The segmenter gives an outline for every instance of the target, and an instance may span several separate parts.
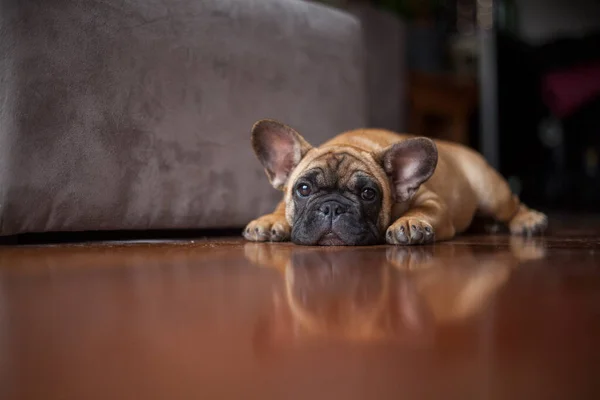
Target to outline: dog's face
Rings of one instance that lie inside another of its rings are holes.
[[[332,152],[315,150],[307,156],[295,171],[291,174],[286,192],[286,208],[292,222],[291,238],[294,243],[310,245],[367,245],[379,243],[382,239],[382,228],[385,224],[383,208],[389,208],[389,188],[385,181],[385,176],[380,168],[372,168],[373,160],[369,154],[361,155],[351,149],[336,148]]]
[[[408,202],[420,185],[432,175],[437,162],[437,151],[432,141],[424,138],[409,139],[395,144],[377,153],[372,153],[350,145],[340,145],[314,148],[290,127],[271,120],[263,120],[255,124],[252,133],[253,148],[263,166],[272,185],[285,192],[286,218],[292,227],[291,242],[304,245],[370,245],[384,242],[385,231],[389,225],[392,207],[395,202]]]

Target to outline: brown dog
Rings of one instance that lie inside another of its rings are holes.
[[[251,241],[290,241],[304,245],[370,245],[386,242],[390,244],[421,244],[450,239],[467,229],[476,213],[492,217],[498,221],[508,224],[511,233],[529,235],[543,231],[548,223],[544,214],[528,209],[511,191],[506,181],[476,152],[458,144],[399,134],[384,130],[362,129],[342,133],[319,147],[313,147],[292,128],[274,120],[260,120],[252,128],[252,145],[273,186],[284,192],[284,199],[273,212],[249,223],[244,232],[245,238]]]

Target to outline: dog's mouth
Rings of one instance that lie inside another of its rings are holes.
[[[319,245],[326,246],[343,246],[347,244],[341,239],[340,239],[338,235],[331,231],[330,231],[326,233],[319,239],[319,240],[317,244]]]

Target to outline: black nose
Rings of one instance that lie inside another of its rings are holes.
[[[347,207],[346,207],[339,203],[335,201],[329,201],[324,203],[320,206],[319,211],[323,214],[327,216],[331,215],[332,217],[336,217],[347,212]]]

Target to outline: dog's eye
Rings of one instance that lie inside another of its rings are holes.
[[[368,188],[366,188],[362,190],[361,194],[361,198],[364,200],[369,201],[373,200],[376,196],[376,194],[375,190]]]
[[[302,183],[297,186],[296,190],[299,196],[304,197],[306,197],[310,195],[312,191],[309,185],[305,183]]]

